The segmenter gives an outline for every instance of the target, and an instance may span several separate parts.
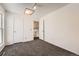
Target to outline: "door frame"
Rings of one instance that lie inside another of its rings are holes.
[[[1,41],[2,40],[0,44],[2,44],[4,40],[3,39],[4,35],[3,32],[4,34],[3,29],[3,23],[4,25],[3,21],[4,21],[2,17],[3,17],[2,14],[3,13],[0,13],[1,19],[1,29],[0,27],[1,33],[1,39],[2,37]]]

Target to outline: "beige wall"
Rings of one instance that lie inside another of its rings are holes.
[[[41,18],[40,20],[41,24],[40,22],[40,33],[41,35],[42,33],[42,28],[41,25],[42,27],[42,22],[41,21],[44,20],[45,22],[45,41],[49,42],[53,44],[63,48],[73,52],[77,54],[79,54],[79,45],[78,47],[79,43],[79,4],[70,4],[60,9],[50,13],[47,15]],[[40,38],[42,37],[40,34]]]

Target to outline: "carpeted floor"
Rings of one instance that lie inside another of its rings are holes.
[[[28,42],[23,42],[25,43],[20,42],[22,43],[16,43],[12,45],[7,46],[3,49],[2,54],[4,56],[77,56],[77,55],[73,53],[58,47],[48,43],[42,40],[38,39],[39,40],[35,40]]]

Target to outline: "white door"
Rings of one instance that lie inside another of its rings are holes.
[[[18,16],[18,15],[14,17],[13,26],[13,42],[16,43],[20,42],[24,42],[28,41],[33,40],[32,37],[33,39],[32,34],[32,19],[31,21],[30,17],[22,16]]]
[[[24,41],[29,41],[33,40],[33,32],[32,25],[32,21],[31,16],[29,17],[25,16],[24,19],[24,24],[23,22],[24,26],[23,24],[24,28],[23,32],[24,30]]]
[[[14,18],[13,27],[14,25],[13,32],[13,39],[14,43],[23,42],[24,38],[23,40],[23,20],[22,19],[24,18],[17,16],[15,16]]]
[[[45,38],[45,33],[44,26],[45,28],[44,20],[42,18],[39,22],[39,35],[40,39],[44,40]]]

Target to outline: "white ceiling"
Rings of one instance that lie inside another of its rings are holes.
[[[40,3],[38,4],[37,5],[37,9],[35,13],[33,15],[39,18],[42,16],[43,16],[49,13],[58,9],[67,5],[69,4],[65,3]],[[1,3],[1,4],[7,12],[17,13],[20,14],[24,14],[24,9],[26,8],[30,8],[35,4],[33,3]]]

